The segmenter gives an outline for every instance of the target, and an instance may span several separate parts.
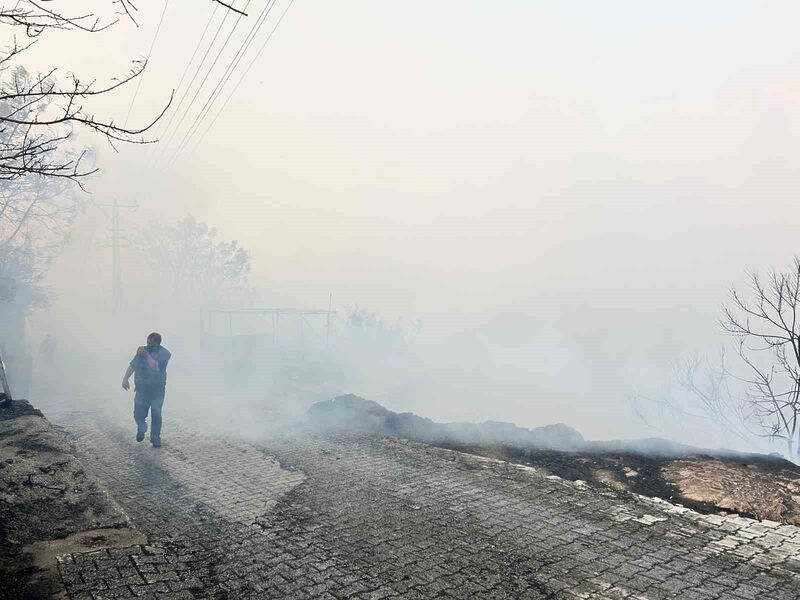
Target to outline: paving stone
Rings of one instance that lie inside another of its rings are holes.
[[[247,443],[234,437],[203,435],[171,414],[161,450],[133,442],[128,412],[100,409],[90,412],[63,413],[51,419],[71,433],[86,469],[105,484],[150,542],[145,546],[68,555],[60,560],[59,569],[71,599],[124,598],[260,598],[388,599],[393,598],[521,598],[562,600],[582,598],[635,599],[735,600],[800,598],[800,529],[789,526],[699,513],[664,502],[592,488],[500,462],[405,441],[362,435],[320,435],[298,430]]]

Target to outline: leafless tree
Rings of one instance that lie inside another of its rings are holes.
[[[82,190],[85,178],[97,171],[90,151],[73,144],[73,134],[80,129],[97,133],[115,148],[118,143],[148,144],[157,141],[145,136],[167,109],[171,101],[167,102],[163,110],[141,126],[131,127],[122,126],[113,119],[96,117],[87,106],[91,99],[113,93],[141,75],[146,67],[146,61],[134,60],[128,73],[103,84],[92,78],[84,80],[72,73],[60,82],[57,66],[35,76],[19,64],[27,50],[41,41],[48,29],[88,34],[103,31],[125,18],[137,26],[135,15],[138,9],[131,0],[102,0],[112,11],[103,17],[90,13],[73,13],[68,2],[61,0],[19,0],[9,3],[0,0],[0,25],[13,33],[11,45],[0,49],[0,300],[15,296],[14,290],[34,286],[41,278],[44,268],[64,243],[66,230],[83,204],[74,189],[74,183]]]
[[[717,360],[695,356],[675,362],[674,379],[686,396],[669,394],[656,401],[638,393],[632,398],[632,411],[644,423],[650,422],[650,411],[655,408],[658,417],[684,423],[689,420],[711,422],[715,430],[751,446],[759,439],[785,446],[788,457],[800,460],[800,257],[795,257],[790,268],[782,272],[773,270],[763,277],[754,272],[747,275],[747,287],[743,292],[731,286],[728,302],[722,306],[720,326],[734,341],[732,352],[721,349]]]
[[[38,297],[36,285],[41,279],[51,260],[60,253],[67,239],[70,226],[81,211],[83,206],[81,199],[69,181],[63,179],[51,180],[41,177],[30,177],[12,181],[0,181],[0,269],[5,275],[0,282],[0,303],[14,299],[16,289],[29,290],[25,297],[31,300]]]
[[[732,378],[727,368],[726,354],[724,348],[719,351],[718,363],[714,364],[708,359],[702,359],[697,355],[677,361],[674,366],[676,381],[691,400],[685,408],[674,402],[667,402],[670,408],[679,418],[690,417],[711,422],[726,435],[746,443],[751,441],[754,435],[747,417],[747,404],[736,392],[736,386],[732,385]]]
[[[0,55],[0,181],[8,182],[31,176],[68,179],[78,183],[96,170],[84,163],[85,152],[75,152],[70,143],[74,127],[80,127],[99,133],[110,143],[150,143],[154,141],[143,137],[161,115],[140,127],[128,128],[117,124],[114,120],[95,117],[85,106],[87,100],[113,92],[141,75],[146,66],[145,61],[134,61],[130,71],[120,78],[102,85],[93,79],[82,81],[77,75],[71,74],[65,83],[59,83],[55,66],[44,73],[32,75],[18,64],[24,52],[40,41],[42,34],[49,29],[69,30],[88,33],[98,32],[114,24],[116,17],[104,23],[92,14],[69,15],[49,8],[54,2],[29,0],[17,2],[11,7],[0,7],[0,24],[25,31],[25,43],[20,43],[15,36],[12,43]],[[112,3],[132,18],[134,8],[129,0],[117,0]]]
[[[737,352],[742,364],[741,372],[725,371],[728,375],[740,383],[743,390],[742,401],[745,407],[743,418],[755,428],[759,436],[784,442],[791,457],[800,447],[800,258],[795,257],[792,267],[785,272],[771,271],[764,280],[756,273],[749,274],[746,296],[733,287],[730,292],[730,302],[723,307],[721,325],[725,331],[736,338]]]
[[[104,22],[93,13],[71,14],[52,8],[57,0],[18,0],[11,6],[4,4],[0,4],[0,22],[24,28],[29,36],[35,37],[46,29],[61,29],[72,30],[76,29],[88,32],[94,32],[103,30],[117,23],[118,17]],[[135,15],[139,10],[131,0],[110,0],[111,5],[116,8],[115,16],[128,18],[138,26]],[[210,0],[238,13],[247,16],[245,12],[234,7],[232,2],[226,2],[222,0]]]
[[[92,13],[75,14],[63,13],[57,8],[53,0],[20,0],[10,5],[4,4],[0,5],[0,21],[4,24],[23,28],[29,37],[36,37],[47,29],[78,30],[89,32],[101,31],[115,24],[119,19],[113,19],[104,23]],[[112,0],[111,4],[118,8],[117,14],[124,14],[136,24],[133,13],[137,10],[130,0]]]
[[[146,64],[138,60],[124,77],[104,85],[92,80],[84,84],[76,75],[68,76],[66,85],[59,83],[55,66],[42,74],[33,75],[21,65],[25,51],[41,41],[47,30],[63,30],[87,33],[98,32],[115,24],[121,15],[128,15],[132,20],[135,8],[129,0],[112,0],[113,12],[104,22],[92,14],[69,14],[57,8],[66,5],[56,0],[21,0],[9,5],[0,5],[0,25],[13,32],[11,44],[0,50],[0,302],[14,302],[15,309],[23,313],[42,297],[38,286],[48,264],[63,246],[68,228],[82,206],[81,200],[75,193],[75,184],[81,189],[83,179],[96,170],[90,151],[76,146],[72,139],[76,127],[98,132],[113,144],[119,142],[145,143],[151,141],[141,137],[153,123],[132,130],[117,126],[114,121],[97,118],[83,106],[91,98],[113,92],[141,74]]]
[[[694,424],[700,425],[703,430],[711,429],[723,436],[727,443],[737,441],[747,446],[752,446],[755,436],[746,418],[746,404],[738,394],[737,383],[730,375],[727,366],[725,349],[721,347],[717,361],[713,361],[696,354],[673,362],[673,379],[678,389],[653,397],[636,390],[629,399],[631,413],[634,418],[648,427],[661,429],[665,422],[679,424],[684,430]]]
[[[57,67],[36,76],[19,77],[20,71],[17,64],[21,54],[38,42],[42,34],[51,29],[93,33],[104,30],[118,22],[121,15],[136,24],[135,15],[137,8],[131,0],[110,0],[115,11],[106,21],[92,13],[71,14],[55,8],[60,0],[19,0],[10,5],[0,5],[0,24],[24,32],[25,42],[20,44],[15,37],[10,46],[0,53],[0,122],[0,180],[8,181],[31,175],[70,179],[80,185],[81,180],[96,170],[83,164],[84,153],[62,153],[72,134],[72,128],[78,126],[100,134],[113,146],[117,143],[149,144],[157,141],[144,137],[169,107],[171,98],[160,113],[139,127],[123,126],[113,120],[96,117],[84,104],[93,98],[112,93],[143,74],[147,61],[135,60],[127,73],[105,85],[93,79],[82,80],[73,74],[63,83],[57,82]],[[212,1],[244,15],[230,3],[219,0]]]

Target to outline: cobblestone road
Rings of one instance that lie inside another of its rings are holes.
[[[398,440],[354,436],[274,435],[254,445],[176,428],[170,414],[164,447],[159,450],[135,442],[127,413],[63,412],[48,415],[72,434],[87,469],[106,484],[151,545],[64,556],[59,568],[71,598],[375,598],[584,598],[774,600],[800,599],[800,530],[794,527],[739,518],[704,516],[668,503],[603,492],[524,468]]]

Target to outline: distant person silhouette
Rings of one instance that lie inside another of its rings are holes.
[[[58,345],[53,335],[51,334],[47,334],[40,344],[39,351],[39,355],[47,367],[52,367],[55,363],[58,350]]]
[[[130,387],[129,380],[130,376],[135,373],[134,419],[137,425],[136,442],[143,441],[148,428],[146,420],[149,411],[151,418],[151,426],[150,439],[153,447],[161,447],[162,408],[165,396],[166,379],[167,375],[166,371],[171,354],[167,349],[161,346],[162,339],[160,334],[155,332],[148,335],[146,346],[139,347],[135,355],[131,361],[122,381],[122,388],[127,391]]]

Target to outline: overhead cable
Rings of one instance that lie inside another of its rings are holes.
[[[200,92],[232,37],[234,32],[245,13],[238,16],[236,21],[218,52],[217,55],[200,83],[184,113],[170,137],[167,145],[169,145],[180,127],[188,115],[191,109],[198,97]],[[252,0],[247,0],[243,10],[246,10]]]
[[[290,0],[277,22],[264,41],[257,53],[247,67],[231,92],[228,96],[212,121],[197,142],[196,147],[198,147],[217,121],[224,111],[231,99],[235,94],[266,47],[294,2],[294,0]]]
[[[171,0],[165,0],[163,9],[152,41],[146,58],[145,65],[149,64],[150,58],[161,28],[169,2]],[[126,126],[139,92],[146,71],[142,70],[139,76],[136,88],[123,125]]]
[[[230,11],[226,11],[220,24],[218,27],[216,32],[196,69],[192,78],[184,92],[163,133],[165,135],[166,135],[187,96],[193,85],[212,49],[217,38],[221,32],[229,15],[234,14]],[[173,131],[167,143],[167,145],[171,142],[175,135],[175,133],[180,126],[180,122]],[[241,18],[241,14],[231,30],[231,34]],[[165,144],[161,143],[159,145],[159,150],[163,149]],[[193,103],[197,95],[197,91],[192,100]],[[215,63],[219,56],[219,52],[215,61]],[[212,65],[210,69],[213,69],[213,63]],[[206,73],[206,78],[209,76]],[[202,82],[200,86],[202,88]],[[230,33],[228,38],[230,38]]]
[[[201,123],[208,114],[235,70],[257,34],[267,19],[277,0],[268,0],[259,16],[234,57],[231,61],[202,108],[187,131],[178,147],[172,157],[172,160],[183,149],[194,135]]]
[[[219,5],[220,4],[214,3],[212,11],[204,29],[192,54],[189,60],[186,64],[184,68],[178,84],[175,89],[176,91],[180,90],[190,67],[194,60],[201,46],[207,32],[213,20]],[[160,121],[158,125],[159,129],[162,124]],[[156,133],[157,138],[161,133]]]

